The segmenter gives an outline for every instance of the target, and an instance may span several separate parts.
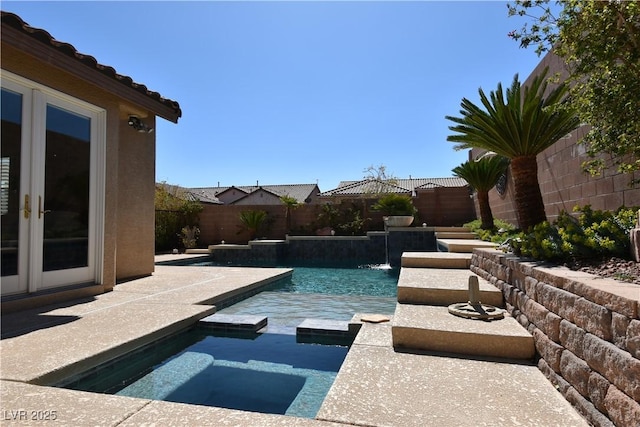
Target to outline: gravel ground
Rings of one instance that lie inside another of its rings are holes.
[[[640,263],[635,262],[618,258],[612,258],[603,260],[582,260],[564,264],[570,269],[589,273],[603,277],[610,278],[629,283],[640,284]]]

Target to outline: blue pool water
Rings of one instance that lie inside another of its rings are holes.
[[[399,269],[372,268],[368,266],[363,266],[358,268],[328,268],[294,267],[291,281],[281,289],[285,292],[312,294],[345,295],[358,296],[362,295],[369,296],[391,297],[395,298],[397,294],[396,287],[399,273]]]
[[[109,365],[105,366],[65,387],[69,388],[143,398],[313,418],[319,409],[348,351],[348,346],[314,344],[298,342],[295,333],[295,327],[307,318],[319,319],[350,320],[355,313],[369,313],[392,314],[396,303],[397,270],[361,268],[356,269],[295,267],[291,278],[280,281],[262,292],[219,311],[219,313],[261,315],[268,317],[268,327],[258,333],[231,334],[213,331],[198,327],[158,343]]]
[[[225,336],[203,335],[202,339],[141,378],[120,390],[115,394],[127,396],[220,407],[266,413],[273,413],[312,418],[316,414],[348,351],[348,347],[305,344],[296,343],[296,336],[266,333],[249,336]]]
[[[156,343],[156,347],[128,356],[64,387],[74,389],[150,399],[220,407],[266,413],[271,413],[313,418],[319,409],[348,351],[348,346],[307,344],[296,342],[296,336],[270,333],[254,334],[233,334],[217,333],[199,328],[195,328],[165,342]]]
[[[351,320],[355,313],[393,314],[397,301],[397,286],[398,270],[362,268],[353,269],[339,268],[321,268],[295,267],[291,279],[282,282],[276,286],[219,311],[219,313],[228,314],[262,315],[268,318],[268,331],[276,331],[286,333],[295,333],[295,327],[307,318],[341,320]]]

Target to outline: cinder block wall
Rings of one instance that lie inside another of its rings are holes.
[[[425,223],[429,226],[460,226],[477,218],[473,202],[470,196],[471,192],[467,187],[461,187],[459,188],[437,188],[430,190],[423,190],[419,191],[417,197],[413,198],[414,205],[418,210],[416,226]]]
[[[538,367],[574,407],[594,426],[640,426],[640,286],[599,278],[588,273],[576,272],[563,267],[546,266],[540,263],[525,261],[513,255],[494,250],[474,250],[470,269],[502,290],[508,312],[522,324],[534,337],[538,360]]]
[[[219,243],[223,240],[227,243],[246,243],[249,236],[245,233],[238,234],[240,223],[239,216],[241,211],[250,210],[263,210],[267,212],[270,224],[259,236],[274,239],[284,239],[288,231],[286,223],[284,205],[203,205],[203,210],[199,216],[199,222],[201,233],[199,239],[199,246]],[[437,188],[432,190],[420,191],[417,196],[413,198],[414,205],[418,210],[413,226],[421,226],[424,222],[429,226],[459,226],[476,218],[473,202],[468,187],[460,188]],[[291,219],[291,230],[295,231],[305,228],[311,235],[315,234],[313,228],[318,222],[318,216],[322,211],[323,205],[330,200],[302,205],[290,211]],[[384,231],[383,213],[372,211],[369,207],[376,201],[373,199],[367,200],[360,198],[342,198],[330,201],[334,203],[342,203],[348,206],[352,205],[362,209],[362,217],[371,219],[365,222],[364,231]]]
[[[602,175],[593,177],[582,171],[582,163],[588,159],[584,146],[578,144],[579,140],[587,130],[585,126],[572,133],[570,137],[559,141],[538,156],[538,178],[547,217],[551,221],[555,220],[561,211],[572,212],[575,206],[591,205],[592,209],[603,210],[615,210],[622,206],[632,207],[640,205],[640,186],[628,186],[633,177],[640,178],[640,172],[633,176],[617,173],[615,168],[606,169]],[[516,225],[517,221],[513,195],[513,181],[509,172],[506,194],[500,195],[494,188],[490,192],[490,204],[494,217],[505,220]]]
[[[219,243],[223,240],[227,243],[246,243],[250,236],[246,233],[239,233],[241,224],[240,212],[250,210],[261,210],[266,211],[269,224],[257,237],[273,239],[284,239],[287,232],[285,205],[203,205],[203,210],[199,215],[199,227],[201,231],[198,244],[202,246]],[[321,205],[310,204],[312,205],[303,205],[291,211],[291,228],[295,230],[301,226],[311,224],[315,221],[322,208]]]

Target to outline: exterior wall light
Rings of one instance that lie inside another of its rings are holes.
[[[137,131],[143,133],[149,133],[153,132],[153,128],[150,127],[146,125],[136,116],[129,116],[128,123],[129,127],[130,126]]]

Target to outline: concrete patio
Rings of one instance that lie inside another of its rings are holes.
[[[48,418],[59,425],[90,426],[180,425],[219,426],[313,426],[350,425],[383,426],[451,426],[468,425],[583,426],[588,425],[531,362],[513,360],[449,353],[394,349],[393,326],[407,323],[405,318],[378,324],[364,323],[336,379],[315,420],[68,390],[47,386],[182,329],[213,313],[217,302],[255,291],[259,287],[290,274],[290,269],[173,266],[157,265],[155,275],[117,285],[113,292],[66,304],[8,314],[2,317],[1,378],[2,425],[33,425],[33,417]],[[439,269],[421,268],[406,275],[414,284],[422,273],[424,281],[434,281]],[[441,271],[443,279],[452,275]]]

